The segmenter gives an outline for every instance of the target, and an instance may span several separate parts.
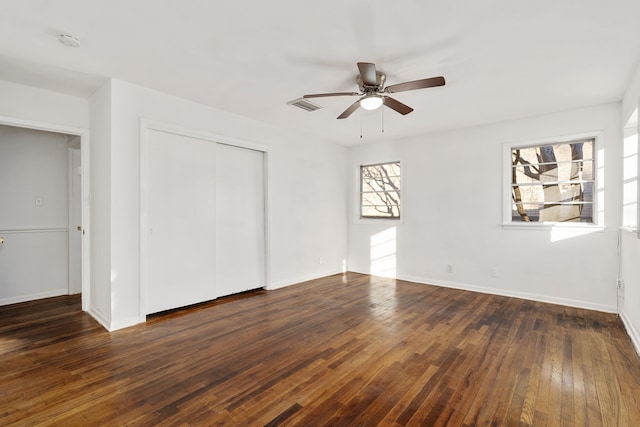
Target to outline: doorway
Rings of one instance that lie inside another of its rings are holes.
[[[88,301],[88,245],[83,245],[83,233],[86,238],[86,226],[82,220],[87,215],[84,195],[88,188],[88,177],[82,175],[82,166],[88,159],[88,153],[83,152],[88,146],[88,131],[80,129],[70,128],[0,117],[0,242],[0,305],[10,304],[61,295],[82,293],[82,308],[87,311]]]

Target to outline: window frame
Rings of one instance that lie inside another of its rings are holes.
[[[601,158],[603,145],[603,131],[567,135],[517,142],[510,142],[503,144],[503,189],[502,212],[502,229],[549,229],[557,227],[575,228],[604,229],[604,213],[600,211],[601,200],[603,191],[603,167],[604,163]],[[583,139],[593,139],[593,173],[594,177],[593,208],[593,222],[540,222],[512,221],[512,150],[520,148],[527,148],[548,145],[564,144]]]
[[[622,166],[623,177],[622,180],[622,219],[620,229],[635,233],[640,240],[640,123],[638,120],[638,107],[636,107],[628,119],[623,127],[622,134],[623,141]],[[625,152],[626,148],[626,139],[631,136],[636,136],[635,147],[635,176],[631,179],[636,182],[636,211],[635,224],[629,224],[625,222],[625,216],[624,212],[626,199],[625,196],[624,186],[630,178],[625,178],[626,172],[625,168],[627,164],[626,159],[627,157]]]
[[[403,206],[404,208],[403,199],[403,161],[397,158],[392,160],[368,161],[361,161],[354,165],[355,183],[354,212],[354,219],[356,223],[376,223],[392,221],[402,223],[404,217]],[[399,173],[400,187],[399,216],[397,217],[374,217],[362,216],[362,167],[393,164],[398,162],[400,169]]]

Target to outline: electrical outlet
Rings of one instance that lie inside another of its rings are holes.
[[[618,296],[620,299],[624,299],[625,287],[625,285],[624,280],[620,279],[618,279],[617,282],[617,292]]]
[[[319,256],[318,259],[318,264],[324,264],[324,258],[321,256]]]
[[[498,271],[496,267],[492,267],[490,270],[490,275],[493,279],[494,278],[498,276]]]
[[[453,265],[449,264],[447,264],[446,269],[447,269],[447,273],[453,273],[454,269],[453,270]]]

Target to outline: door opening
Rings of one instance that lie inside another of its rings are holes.
[[[83,231],[87,226],[82,219],[88,216],[87,198],[82,196],[88,193],[88,177],[84,176],[81,166],[88,160],[87,148],[88,134],[86,130],[55,126],[0,117],[0,157],[5,165],[0,171],[0,236],[4,241],[0,246],[0,305],[9,304],[67,294],[82,294],[82,308],[86,311],[88,307],[88,245],[83,244]]]

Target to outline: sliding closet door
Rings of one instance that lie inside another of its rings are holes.
[[[215,279],[216,244],[215,239],[215,218],[216,144],[212,142],[161,131],[149,130],[147,147],[148,225],[147,264],[147,314],[209,300],[216,298]]]
[[[228,295],[265,286],[265,208],[264,153],[260,151],[218,144],[216,155],[216,270],[218,296]]]

